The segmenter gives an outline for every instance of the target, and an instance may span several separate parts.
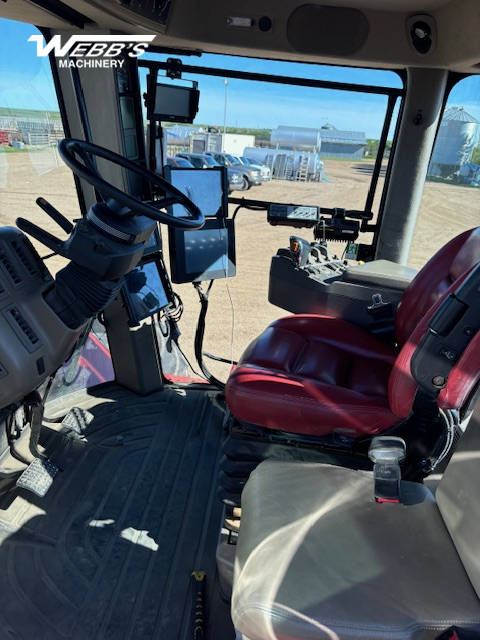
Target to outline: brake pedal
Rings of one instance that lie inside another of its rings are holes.
[[[25,489],[34,493],[40,497],[44,497],[50,488],[59,470],[55,465],[43,459],[35,458],[17,480],[16,485],[20,488]]]

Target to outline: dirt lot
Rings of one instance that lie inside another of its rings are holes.
[[[267,302],[270,260],[279,247],[287,246],[291,229],[284,227],[272,227],[266,223],[266,212],[255,212],[243,209],[236,217],[237,276],[226,281],[215,281],[211,294],[204,348],[217,355],[229,358],[232,350],[234,359],[238,358],[248,343],[266,327],[268,323],[287,313]],[[58,235],[58,230],[35,204],[35,200],[40,194],[71,219],[78,217],[79,213],[71,174],[52,151],[29,153],[0,153],[0,225],[13,225],[18,215],[27,218]],[[480,192],[476,189],[427,182],[409,260],[411,266],[420,267],[435,250],[456,234],[479,223]],[[232,195],[264,200],[301,203],[331,207],[359,208],[365,201],[371,173],[371,161],[353,162],[326,160],[325,171],[330,181],[325,183],[296,183],[275,181],[253,188],[245,194],[236,193]],[[182,346],[193,363],[193,337],[199,310],[198,296],[191,285],[175,285],[174,288],[182,298],[186,309],[181,322]],[[209,363],[212,372],[224,379],[228,372],[228,366]],[[62,263],[55,258],[46,263],[55,272]],[[234,311],[234,343],[231,351],[232,320],[231,295]],[[294,232],[308,239],[314,239],[309,229]],[[344,246],[332,244],[332,251],[342,252]],[[166,244],[166,228],[162,230]]]

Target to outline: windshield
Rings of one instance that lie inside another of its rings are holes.
[[[237,358],[250,341],[285,311],[268,302],[269,274],[272,258],[280,248],[287,246],[291,232],[313,241],[312,229],[295,229],[267,224],[267,203],[282,203],[368,211],[374,224],[380,210],[394,132],[403,95],[402,79],[396,72],[350,69],[207,54],[197,57],[179,56],[182,66],[182,81],[167,79],[168,55],[146,53],[139,62],[139,75],[142,94],[147,88],[147,74],[154,74],[157,82],[188,86],[195,82],[200,93],[198,111],[192,123],[176,126],[178,135],[168,138],[170,123],[166,123],[168,153],[191,152],[212,154],[222,166],[230,163],[242,172],[242,177],[229,195],[230,199],[255,201],[255,208],[237,210],[237,203],[228,205],[229,218],[235,217],[237,276],[217,284],[210,300],[209,316],[223,320],[206,324],[205,349],[224,356],[230,349]],[[198,296],[190,284],[175,285],[184,303],[184,313],[180,325],[183,347],[189,360],[194,361],[196,355],[187,346],[193,344],[198,312]],[[242,168],[240,158],[248,163],[265,164],[269,172],[249,171]],[[365,227],[356,242],[370,244],[374,236],[372,227]],[[208,366],[222,378],[226,378],[221,363],[213,361]],[[235,345],[228,311],[233,304],[235,309]],[[332,251],[341,258],[347,244],[332,243]]]
[[[167,142],[167,152],[192,151],[216,154],[220,164],[241,165],[240,155],[243,161],[265,164],[270,170],[270,180],[264,182],[252,197],[267,202],[294,203],[366,211],[373,219],[378,215],[394,131],[404,90],[401,77],[395,72],[371,69],[355,69],[253,59],[204,53],[199,57],[178,56],[182,64],[182,81],[169,80],[167,72],[169,55],[147,53],[139,62],[142,91],[146,90],[149,58],[154,59],[157,82],[188,86],[196,82],[200,93],[198,112],[192,124],[178,126],[185,134]]]
[[[236,157],[229,154],[226,155],[227,160],[229,160],[231,164],[236,165],[241,165],[241,164],[240,160]]]
[[[179,167],[183,167],[188,168],[193,166],[188,160],[180,158],[175,158],[174,160],[176,165]]]

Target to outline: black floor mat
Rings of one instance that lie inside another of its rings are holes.
[[[0,640],[59,640],[154,639],[171,640],[192,638],[193,606],[190,589],[190,576],[193,569],[207,572],[208,639],[226,640],[235,637],[228,618],[228,607],[219,600],[214,557],[223,506],[216,497],[216,470],[222,435],[221,425],[223,413],[212,400],[212,394],[201,391],[168,390],[143,399],[113,385],[102,389],[100,397],[86,396],[83,405],[95,416],[83,440],[50,431],[46,443],[47,449],[55,449],[58,465],[64,468],[43,500],[18,488],[0,510]]]

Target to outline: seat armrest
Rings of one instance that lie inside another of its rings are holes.
[[[404,291],[409,285],[417,273],[417,270],[386,260],[376,260],[361,265],[349,267],[342,275],[341,278],[344,282],[365,284],[375,286],[379,286]]]

